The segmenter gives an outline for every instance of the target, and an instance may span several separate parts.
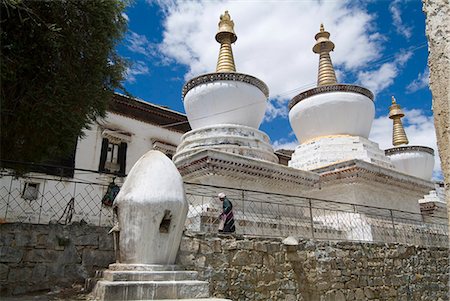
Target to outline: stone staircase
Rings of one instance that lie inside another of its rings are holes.
[[[180,266],[172,265],[123,264],[114,263],[110,265],[108,270],[103,271],[103,279],[99,280],[94,289],[92,296],[95,300],[178,300],[214,300],[218,301],[226,299],[209,299],[209,282],[196,280],[198,275],[197,271],[184,271]]]

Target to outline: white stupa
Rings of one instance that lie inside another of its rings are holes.
[[[227,10],[220,18],[219,29],[215,39],[221,44],[216,72],[201,75],[190,80],[185,84],[182,91],[185,110],[192,130],[184,135],[173,159],[175,163],[203,150],[214,150],[241,155],[247,157],[272,162],[278,162],[277,156],[275,155],[268,136],[264,133],[258,130],[264,116],[269,92],[265,83],[253,76],[236,72],[231,45],[238,39],[234,31],[234,24]]]
[[[434,166],[434,151],[432,148],[424,146],[410,146],[408,139],[404,130],[401,119],[405,115],[393,96],[392,98],[392,104],[390,107],[389,118],[393,120],[393,141],[394,148],[386,149],[385,153],[390,159],[396,170],[403,173],[429,181],[431,179]]]
[[[375,112],[372,92],[360,86],[337,83],[335,72],[331,61],[330,52],[334,50],[334,43],[329,40],[330,33],[324,30],[323,23],[315,37],[317,41],[312,51],[320,55],[318,78],[318,86],[314,88],[301,93],[293,98],[289,104],[289,119],[300,145],[296,147],[288,166],[305,170],[311,170],[323,167],[334,163],[356,159],[372,163],[385,167],[392,167],[390,161],[379,148],[377,144],[368,139]]]

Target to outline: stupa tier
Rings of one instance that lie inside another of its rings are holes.
[[[313,52],[320,55],[317,87],[301,93],[293,98],[289,104],[289,121],[300,144],[296,148],[288,165],[295,168],[306,170],[311,170],[339,162],[356,159],[372,163],[384,167],[392,167],[389,160],[375,142],[368,140],[371,127],[375,114],[375,109],[372,92],[365,88],[356,85],[338,84],[330,56],[330,52],[334,50],[334,43],[329,39],[330,33],[321,25],[319,33],[315,35],[316,43],[313,48]]]
[[[270,143],[269,137],[258,129],[264,117],[269,91],[265,83],[253,76],[236,72],[236,68],[231,46],[237,39],[234,29],[234,24],[227,10],[220,18],[218,33],[216,35],[216,41],[221,44],[217,64],[216,72],[201,75],[190,80],[184,85],[182,92],[185,110],[192,130],[184,135],[173,159],[175,163],[187,158],[197,152],[204,150],[215,150],[244,156],[250,158],[272,162],[279,162]]]
[[[394,97],[392,97],[392,104],[389,108],[389,118],[393,120],[393,135],[392,142],[395,147],[385,150],[385,154],[389,157],[396,170],[406,174],[426,180],[431,180],[434,164],[434,149],[424,146],[409,146],[409,141],[406,134],[401,119],[405,116],[400,106],[396,101]]]

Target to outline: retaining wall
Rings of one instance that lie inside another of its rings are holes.
[[[284,245],[280,239],[207,234],[203,235],[185,232],[176,261],[185,268],[199,271],[200,278],[210,282],[211,295],[236,300],[293,300],[316,301],[379,300],[404,301],[421,300],[444,301],[449,300],[449,261],[447,248],[414,246],[394,244],[300,240],[298,245]],[[14,223],[0,225],[0,275],[1,295],[15,295],[34,291],[51,289],[56,286],[69,287],[75,282],[82,283],[98,269],[106,268],[114,259],[112,236],[107,234],[109,228],[91,226],[84,224],[74,224],[66,226],[56,224],[42,225]]]

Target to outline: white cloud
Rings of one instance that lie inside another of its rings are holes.
[[[150,43],[144,35],[140,35],[132,31],[129,31],[126,37],[125,42],[126,48],[135,53],[141,54],[147,57],[147,58],[151,58],[157,55],[157,51],[156,48],[157,48],[154,44]]]
[[[143,61],[137,61],[137,62],[132,65],[132,66],[127,68],[125,72],[126,74],[125,76],[127,81],[130,83],[134,83],[136,80],[136,76],[139,75],[147,74],[149,73],[149,69]]]
[[[370,71],[360,71],[358,74],[358,82],[363,86],[371,90],[375,94],[376,94],[393,84],[395,79],[401,70],[401,69],[412,56],[413,52],[411,51],[402,51],[397,55],[392,62],[388,62],[383,64],[377,69]]]
[[[123,13],[121,14],[124,19],[128,22],[129,22],[129,16],[125,13]]]
[[[280,117],[287,118],[288,114],[288,106],[286,102],[278,102],[271,99],[271,100],[267,102],[267,106],[264,121],[269,122],[274,119],[278,117]]]
[[[296,146],[300,145],[296,139],[291,141],[283,138],[282,139],[274,141],[272,144],[274,150],[285,149],[291,150],[295,150]]]
[[[409,141],[409,145],[414,145],[427,146],[433,148],[435,152],[435,165],[434,167],[435,175],[441,175],[441,169],[436,139],[433,117],[425,115],[422,110],[414,109],[410,110],[404,109],[405,117],[403,119],[405,130]],[[372,128],[369,139],[378,143],[381,149],[392,148],[392,132],[393,122],[386,116],[382,116],[375,119]]]
[[[419,73],[417,78],[407,85],[406,90],[407,93],[412,93],[424,88],[428,87],[429,83],[429,75],[430,75],[428,67],[426,67],[423,73]]]
[[[401,5],[402,0],[397,0],[395,1],[394,1],[390,4],[389,9],[391,13],[393,21],[393,25],[397,32],[399,34],[403,36],[408,39],[411,37],[412,33],[412,28],[406,25],[403,21],[401,17],[401,11],[399,6]]]
[[[324,22],[325,27],[331,34],[331,40],[337,45],[331,56],[339,74],[359,71],[369,63],[379,58],[381,54],[383,37],[375,31],[373,16],[361,6],[352,1],[223,1],[190,2],[184,1],[164,3],[164,1],[150,1],[163,6],[165,14],[163,40],[159,49],[166,58],[188,66],[187,79],[200,74],[214,71],[216,63],[219,47],[214,38],[220,16],[227,9],[235,23],[235,30],[239,40],[232,46],[238,72],[252,74],[266,82],[271,90],[271,95],[281,101],[298,94],[302,87],[310,87],[316,84],[319,57],[311,51],[315,42],[314,35],[318,32],[320,23]]]

